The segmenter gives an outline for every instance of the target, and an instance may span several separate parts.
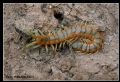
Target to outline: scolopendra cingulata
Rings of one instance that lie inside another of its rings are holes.
[[[102,35],[100,31],[94,28],[96,26],[89,24],[86,23],[88,22],[75,22],[75,23],[70,25],[69,27],[65,26],[63,28],[56,32],[52,31],[54,32],[50,32],[47,34],[45,34],[39,30],[30,31],[30,32],[26,34],[30,36],[31,36],[32,40],[32,42],[30,44],[26,45],[26,48],[29,48],[34,46],[34,48],[41,47],[39,46],[44,46],[47,52],[48,52],[49,48],[47,47],[52,47],[53,50],[56,51],[56,49],[61,49],[59,48],[64,47],[65,44],[67,44],[75,51],[79,51],[85,53],[94,53],[100,50],[101,50],[101,49],[103,45],[103,40],[104,40]]]
[[[32,28],[29,32],[28,28],[25,33],[24,31],[17,28],[16,29],[17,32],[20,33],[26,37],[28,42],[30,43],[26,45],[25,48],[37,48],[41,46],[45,47],[47,53],[49,49],[48,47],[50,47],[56,52],[57,49],[60,49],[66,45],[64,44],[70,45],[68,46],[74,50],[74,51],[78,51],[89,54],[90,53],[94,53],[102,49],[103,43],[104,41],[102,31],[101,31],[97,29],[96,30],[96,25],[94,25],[75,16],[75,18],[79,21],[73,21],[69,19],[64,16],[64,12],[60,10],[62,9],[61,8],[53,6],[49,8],[54,12],[54,16],[58,21],[59,22],[58,24],[59,30],[57,31],[53,30],[52,32],[47,32],[49,33],[45,34],[41,31],[37,29],[33,29],[32,31]]]

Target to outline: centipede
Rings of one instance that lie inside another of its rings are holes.
[[[34,47],[35,48],[42,46],[43,47],[46,49],[46,53],[47,52],[49,51],[49,47],[50,47],[54,50],[52,51],[57,51],[55,50],[62,48],[60,47],[65,47],[65,44],[69,45],[72,49],[74,51],[80,51],[81,53],[85,53],[89,54],[90,53],[94,53],[100,51],[102,49],[104,40],[104,37],[101,31],[95,28],[97,26],[90,24],[85,23],[87,22],[77,22],[73,24],[68,27],[66,26],[63,27],[63,29],[59,29],[59,30],[55,32],[56,31],[49,32],[46,34],[45,34],[41,31],[40,30],[36,30],[29,32],[29,35],[27,32],[27,36],[28,35],[32,38],[31,42],[26,45],[25,47],[28,48]]]

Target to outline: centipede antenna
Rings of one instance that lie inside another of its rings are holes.
[[[28,44],[24,47],[29,48],[31,47],[35,44],[32,43]]]

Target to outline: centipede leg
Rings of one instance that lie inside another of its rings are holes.
[[[51,35],[51,33],[52,32],[48,31],[48,35]]]
[[[62,43],[59,44],[59,50],[62,46]]]
[[[72,43],[78,39],[78,37],[74,38],[76,39],[73,39],[71,43]]]
[[[45,45],[46,52],[48,53],[48,47],[49,46]]]
[[[55,56],[57,48],[57,43],[55,46],[51,45],[52,49],[53,49],[53,53],[52,58]]]
[[[72,40],[67,41],[70,45],[75,41],[79,38],[77,38],[73,39],[75,38],[70,39]]]
[[[44,35],[42,31],[38,30],[39,34]]]
[[[70,54],[72,58],[73,56],[74,60],[75,58],[74,52],[71,46],[69,44]]]
[[[63,42],[63,49],[64,47],[66,42]]]
[[[54,52],[55,49],[53,45],[51,45],[51,46]]]
[[[57,49],[57,43],[55,46],[55,53]]]
[[[39,47],[39,56],[41,51]]]

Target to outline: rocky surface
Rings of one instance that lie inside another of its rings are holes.
[[[4,66],[3,79],[6,80],[118,80],[119,72],[119,28],[118,24],[119,18],[119,4],[115,3],[97,4],[77,4],[79,3],[73,4],[37,4],[39,3],[19,4],[15,3],[13,4],[9,4],[5,3],[4,5],[3,3],[3,11],[4,9],[3,16],[4,21],[3,25],[4,35],[3,34],[4,40]],[[68,18],[72,20],[76,20],[75,16],[83,20],[91,21],[97,24],[99,28],[100,29],[105,32],[105,40],[103,49],[99,52],[94,54],[89,55],[76,52],[77,53],[71,53],[69,49],[65,49],[61,51],[54,54],[51,50],[47,53],[38,50],[34,50],[34,53],[30,52],[29,53],[25,53],[21,50],[24,45],[24,41],[22,40],[17,43],[16,42],[16,38],[20,35],[15,32],[15,31],[14,27],[18,27],[22,28],[27,29],[35,28],[45,32],[50,31],[56,28],[59,22],[59,18],[55,18],[54,13],[52,9],[53,6],[58,7],[63,11],[60,12],[64,14],[64,17]]]

